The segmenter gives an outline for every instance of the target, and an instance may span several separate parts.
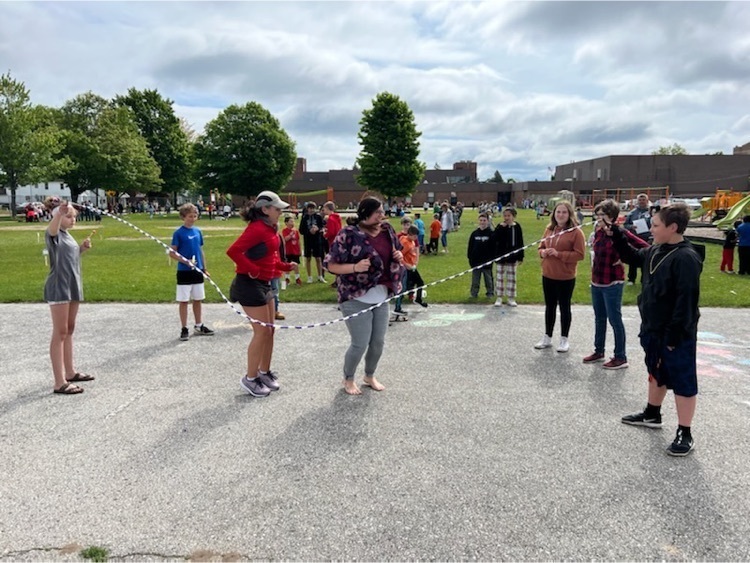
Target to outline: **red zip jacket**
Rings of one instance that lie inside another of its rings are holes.
[[[290,271],[294,269],[294,264],[281,261],[279,251],[279,237],[275,226],[271,226],[261,219],[248,224],[245,230],[235,242],[227,249],[227,254],[236,264],[235,272],[240,275],[249,275],[262,281],[269,281],[278,275],[278,271]]]
[[[328,216],[325,227],[325,238],[329,245],[332,245],[335,238],[338,233],[342,227],[342,223],[340,215],[336,213],[333,213]]]

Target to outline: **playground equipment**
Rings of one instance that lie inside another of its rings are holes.
[[[552,211],[560,201],[567,201],[575,208],[576,204],[575,195],[574,193],[568,190],[561,190],[553,197],[549,198],[547,208]]]
[[[583,209],[592,209],[599,203],[607,199],[612,199],[618,203],[634,201],[641,192],[647,195],[650,202],[665,204],[670,198],[669,186],[662,187],[630,188],[619,188],[601,189],[593,190],[591,194],[583,194],[579,196],[579,201]]]
[[[746,192],[745,193],[732,190],[723,190],[717,189],[714,196],[701,198],[701,203],[702,209],[696,210],[691,218],[696,219],[716,221],[723,222],[725,215],[729,213],[733,208],[750,194]]]
[[[741,219],[745,215],[750,214],[750,194],[746,193],[744,198],[737,201],[728,211],[725,217],[715,222],[716,227],[722,230],[727,230],[732,227],[734,222]]]
[[[291,210],[299,210],[300,208],[298,204],[298,197],[306,198],[309,196],[321,195],[326,194],[326,201],[334,201],[334,188],[329,186],[327,189],[301,193],[295,192],[288,192],[280,194],[288,200]]]

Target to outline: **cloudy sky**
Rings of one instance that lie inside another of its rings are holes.
[[[226,106],[256,101],[271,111],[295,141],[298,155],[306,158],[309,172],[352,167],[359,151],[357,136],[361,115],[380,91],[398,94],[412,108],[421,137],[421,159],[430,167],[450,168],[454,161],[475,160],[482,180],[499,170],[506,179],[528,180],[548,178],[548,166],[613,154],[647,154],[662,145],[679,143],[692,154],[731,153],[734,146],[750,142],[750,2],[505,2],[496,1],[408,2],[0,2],[0,70],[25,83],[34,103],[57,106],[81,92],[92,91],[108,98],[132,88],[154,89],[175,102],[175,110],[198,132]]]

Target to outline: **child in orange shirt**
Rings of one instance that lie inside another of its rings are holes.
[[[438,243],[441,233],[442,226],[439,213],[436,213],[432,222],[430,225],[430,242],[428,248],[428,253],[431,252],[438,253]]]
[[[402,288],[408,291],[414,288],[423,286],[424,282],[417,269],[419,258],[419,252],[418,239],[419,231],[418,227],[412,225],[408,229],[406,234],[399,237],[402,246],[403,264],[406,270],[406,273]],[[423,290],[418,288],[414,301],[424,307],[428,307],[427,303],[423,299]],[[401,296],[396,300],[396,312],[403,313],[401,306]]]

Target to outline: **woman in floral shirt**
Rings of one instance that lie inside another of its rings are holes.
[[[357,313],[384,301],[391,295],[400,292],[403,273],[401,245],[393,228],[385,220],[382,204],[377,198],[366,197],[358,205],[356,223],[343,228],[335,238],[325,259],[325,268],[338,277],[338,299],[342,313],[347,316]],[[346,321],[352,342],[345,355],[344,368],[344,386],[346,393],[353,395],[362,394],[354,379],[355,372],[363,356],[365,357],[365,373],[363,384],[379,391],[386,389],[375,377],[375,372],[384,347],[385,333],[388,325],[389,311],[387,303]]]

